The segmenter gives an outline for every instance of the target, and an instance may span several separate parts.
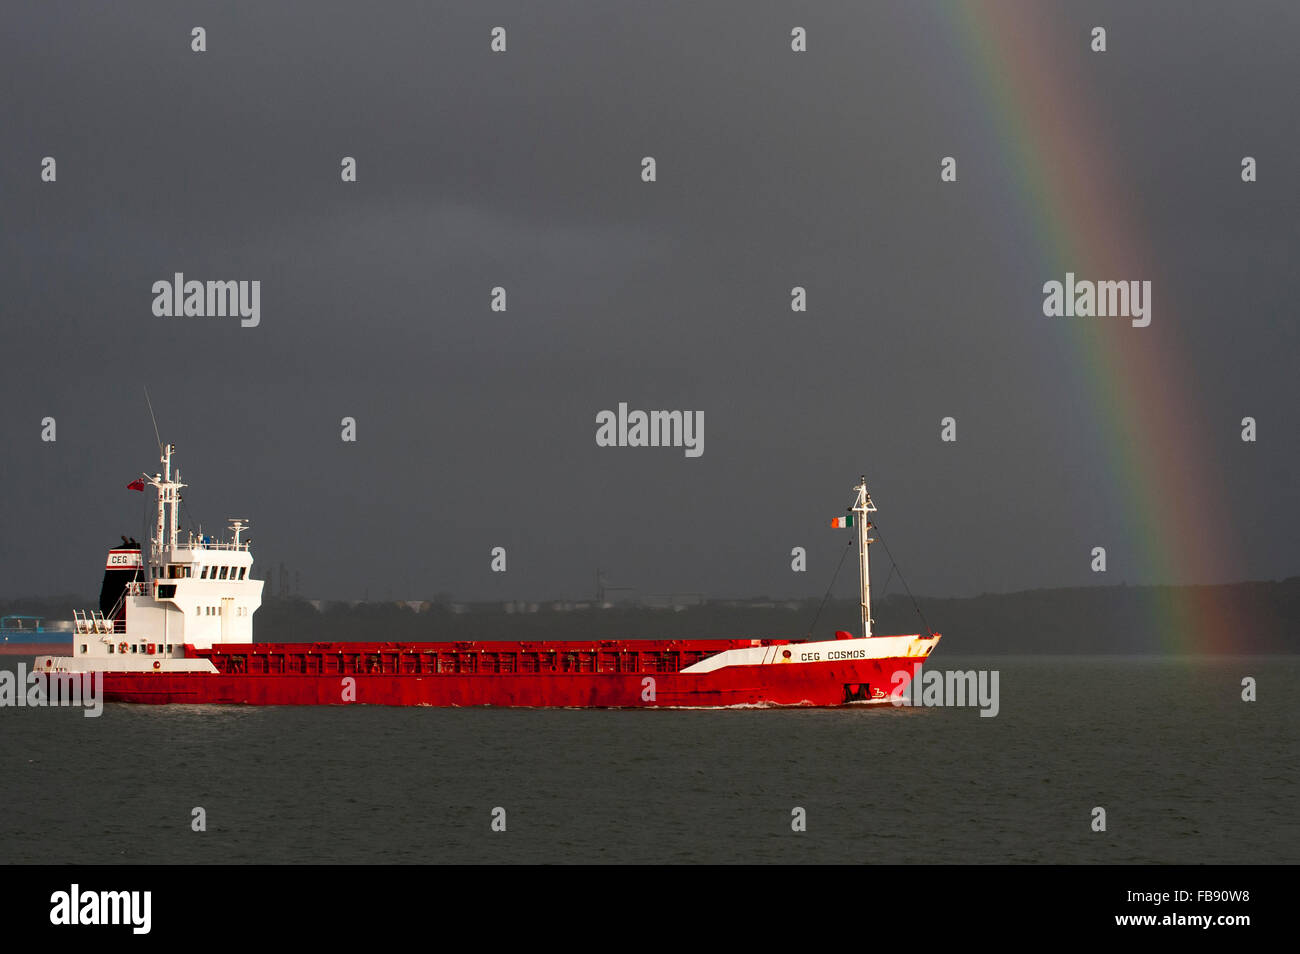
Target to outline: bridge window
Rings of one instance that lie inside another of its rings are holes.
[[[244,580],[247,568],[245,567],[240,567],[239,570],[239,577],[238,575],[239,580]]]
[[[80,652],[84,654],[88,652],[88,648],[87,644],[80,644]]]
[[[224,566],[219,569],[219,574],[218,579],[223,580],[227,579],[227,567]]]

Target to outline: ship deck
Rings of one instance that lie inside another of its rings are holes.
[[[602,673],[675,673],[723,650],[798,643],[804,640],[737,638],[669,640],[536,641],[382,642],[221,644],[202,650],[187,647],[187,657],[208,659],[219,672],[228,675],[418,675]]]

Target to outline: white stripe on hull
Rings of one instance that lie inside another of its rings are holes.
[[[217,669],[209,660],[200,658],[185,658],[141,655],[135,656],[110,656],[65,657],[41,656],[35,659],[34,672],[90,673],[95,672],[123,673],[170,672],[218,673]]]
[[[910,657],[925,658],[939,641],[939,636],[906,635],[902,636],[880,636],[728,650],[709,657],[683,669],[683,673],[706,673],[730,666],[763,665]]]

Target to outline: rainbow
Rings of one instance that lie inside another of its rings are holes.
[[[1076,94],[1090,67],[1103,68],[1105,54],[1090,51],[1091,23],[1076,19],[1067,33],[1060,21],[1050,22],[1039,3],[957,1],[945,21],[962,62],[969,66],[988,108],[990,148],[1003,156],[1005,212],[1018,249],[1038,248],[1038,260],[1027,260],[1028,281],[1060,280],[1068,270],[1093,279],[1152,279],[1156,315],[1151,328],[1134,329],[1124,320],[1047,319],[1035,330],[1062,353],[1057,358],[1079,394],[1086,395],[1109,455],[1102,465],[1112,505],[1132,532],[1131,558],[1143,584],[1154,585],[1151,615],[1167,651],[1228,652],[1246,631],[1224,588],[1204,584],[1229,583],[1239,575],[1236,549],[1224,525],[1214,522],[1215,507],[1227,498],[1218,464],[1194,443],[1198,428],[1211,426],[1201,410],[1190,367],[1177,348],[1177,283],[1160,278],[1155,254],[1145,245],[1113,157],[1122,153],[1097,120],[1096,105]]]

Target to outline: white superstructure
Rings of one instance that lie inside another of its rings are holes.
[[[204,649],[218,643],[253,643],[252,617],[261,604],[263,581],[252,578],[251,542],[241,539],[249,524],[243,519],[230,519],[231,538],[225,542],[189,532],[183,541],[179,533],[180,471],[172,472],[174,445],[162,446],[162,473],[142,475],[141,483],[152,485],[157,493],[157,513],[149,557],[138,580],[127,582],[116,607],[110,612],[75,613],[72,657],[37,657],[37,671],[215,671],[207,660],[184,659],[186,644]]]

